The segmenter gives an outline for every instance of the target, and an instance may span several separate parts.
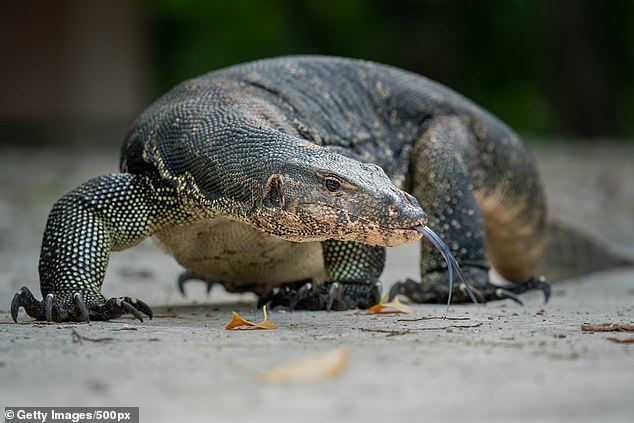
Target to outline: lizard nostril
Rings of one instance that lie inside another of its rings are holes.
[[[395,205],[392,204],[388,206],[388,212],[391,217],[397,216],[401,213],[400,212],[399,208]]]
[[[404,193],[403,195],[406,202],[415,207],[418,207],[417,202],[417,201],[414,197],[407,193]]]

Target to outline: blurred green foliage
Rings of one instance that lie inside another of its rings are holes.
[[[152,22],[155,65],[158,70],[157,95],[180,81],[211,70],[254,59],[291,54],[322,54],[364,58],[387,63],[423,74],[455,89],[488,109],[521,132],[539,135],[551,134],[592,136],[607,135],[633,136],[634,129],[634,1],[622,0],[464,0],[157,0],[148,4]]]

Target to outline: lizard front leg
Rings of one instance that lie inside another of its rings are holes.
[[[372,246],[350,241],[327,240],[321,243],[327,277],[326,283],[319,284],[314,281],[302,281],[288,284],[265,293],[259,300],[259,306],[269,303],[272,307],[280,305],[297,309],[324,310],[343,310],[355,308],[368,308],[380,302],[382,288],[379,277],[383,270],[385,263],[385,247]]]
[[[98,177],[83,184],[60,199],[50,212],[43,238],[39,264],[40,284],[43,301],[37,300],[28,288],[22,287],[14,297],[11,306],[12,318],[17,322],[18,308],[23,307],[28,315],[38,320],[55,321],[75,321],[106,320],[129,312],[142,321],[142,313],[152,318],[152,311],[146,303],[133,297],[105,298],[101,292],[101,287],[108,263],[110,251],[118,251],[136,244],[149,235],[156,212],[156,207],[151,200],[155,194],[147,178],[130,174],[122,173]]]

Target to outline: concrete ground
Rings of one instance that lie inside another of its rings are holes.
[[[137,295],[152,305],[157,317],[142,323],[127,318],[88,324],[38,324],[20,311],[20,325],[12,323],[8,310],[13,293],[24,284],[38,293],[37,270],[40,237],[49,208],[59,196],[87,178],[116,169],[117,148],[99,150],[1,148],[0,152],[0,385],[0,406],[140,406],[141,422],[190,421],[336,421],[359,422],[406,419],[410,421],[631,421],[634,417],[634,344],[612,342],[607,338],[632,339],[634,332],[582,332],[582,323],[634,323],[634,268],[619,268],[555,284],[552,300],[546,306],[538,293],[526,294],[523,308],[509,301],[453,307],[415,305],[413,315],[368,316],[358,312],[271,312],[269,316],[280,328],[267,331],[225,331],[234,309],[246,318],[261,319],[252,295],[229,295],[216,287],[208,298],[201,284],[190,283],[187,298],[179,296],[174,281],[181,269],[149,242],[113,256],[104,287],[105,295]],[[607,143],[594,146],[583,144],[531,143],[546,182],[552,214],[604,239],[634,256],[634,145]],[[350,358],[341,375],[324,381],[264,383],[254,377],[258,371],[340,347],[347,349]],[[416,246],[392,248],[384,280],[387,284],[405,276],[417,276]]]

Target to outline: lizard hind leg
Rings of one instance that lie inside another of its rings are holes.
[[[448,247],[432,230],[425,226],[420,226],[415,228],[426,237],[443,256],[446,262],[448,270],[448,283],[447,306],[451,304],[453,288],[453,270],[458,276],[461,283],[457,286],[461,291],[466,292],[474,303],[481,303],[493,299],[500,299],[507,298],[516,302],[521,305],[523,304],[517,295],[521,294],[530,290],[540,290],[544,293],[546,303],[551,295],[550,285],[546,281],[544,277],[531,277],[509,288],[498,288],[493,285],[486,282],[486,288],[482,294],[470,286],[464,273],[455,258],[451,253]],[[392,288],[390,297],[393,298],[402,287],[398,284]],[[477,263],[467,263],[472,266]],[[415,292],[417,287],[413,287]],[[410,280],[410,284],[414,281]]]
[[[464,274],[457,261],[449,249],[449,248],[435,232],[426,226],[422,225],[414,228],[423,234],[434,246],[442,255],[447,265],[449,282],[448,289],[448,294],[447,305],[451,304],[451,297],[453,289],[453,271],[455,271],[459,278],[461,283],[461,287],[465,289],[473,302],[475,303],[483,301],[482,297],[480,297],[478,292],[473,289],[467,282]]]
[[[475,296],[480,300],[487,301],[507,298],[520,302],[516,294],[543,286],[533,281],[518,285],[509,290],[492,284],[489,277],[487,226],[477,193],[487,181],[477,175],[482,172],[477,145],[478,141],[465,121],[457,117],[442,117],[431,122],[412,152],[412,166],[411,192],[419,201],[429,215],[429,227],[447,244],[449,251],[435,250],[429,242],[423,241],[421,245],[421,279],[418,283],[410,279],[396,284],[390,290],[391,298],[401,293],[416,302],[446,303],[451,293],[454,302],[471,302],[473,294],[463,282],[449,289],[451,265],[445,262],[445,257],[453,257],[459,263],[466,280],[480,294]]]

